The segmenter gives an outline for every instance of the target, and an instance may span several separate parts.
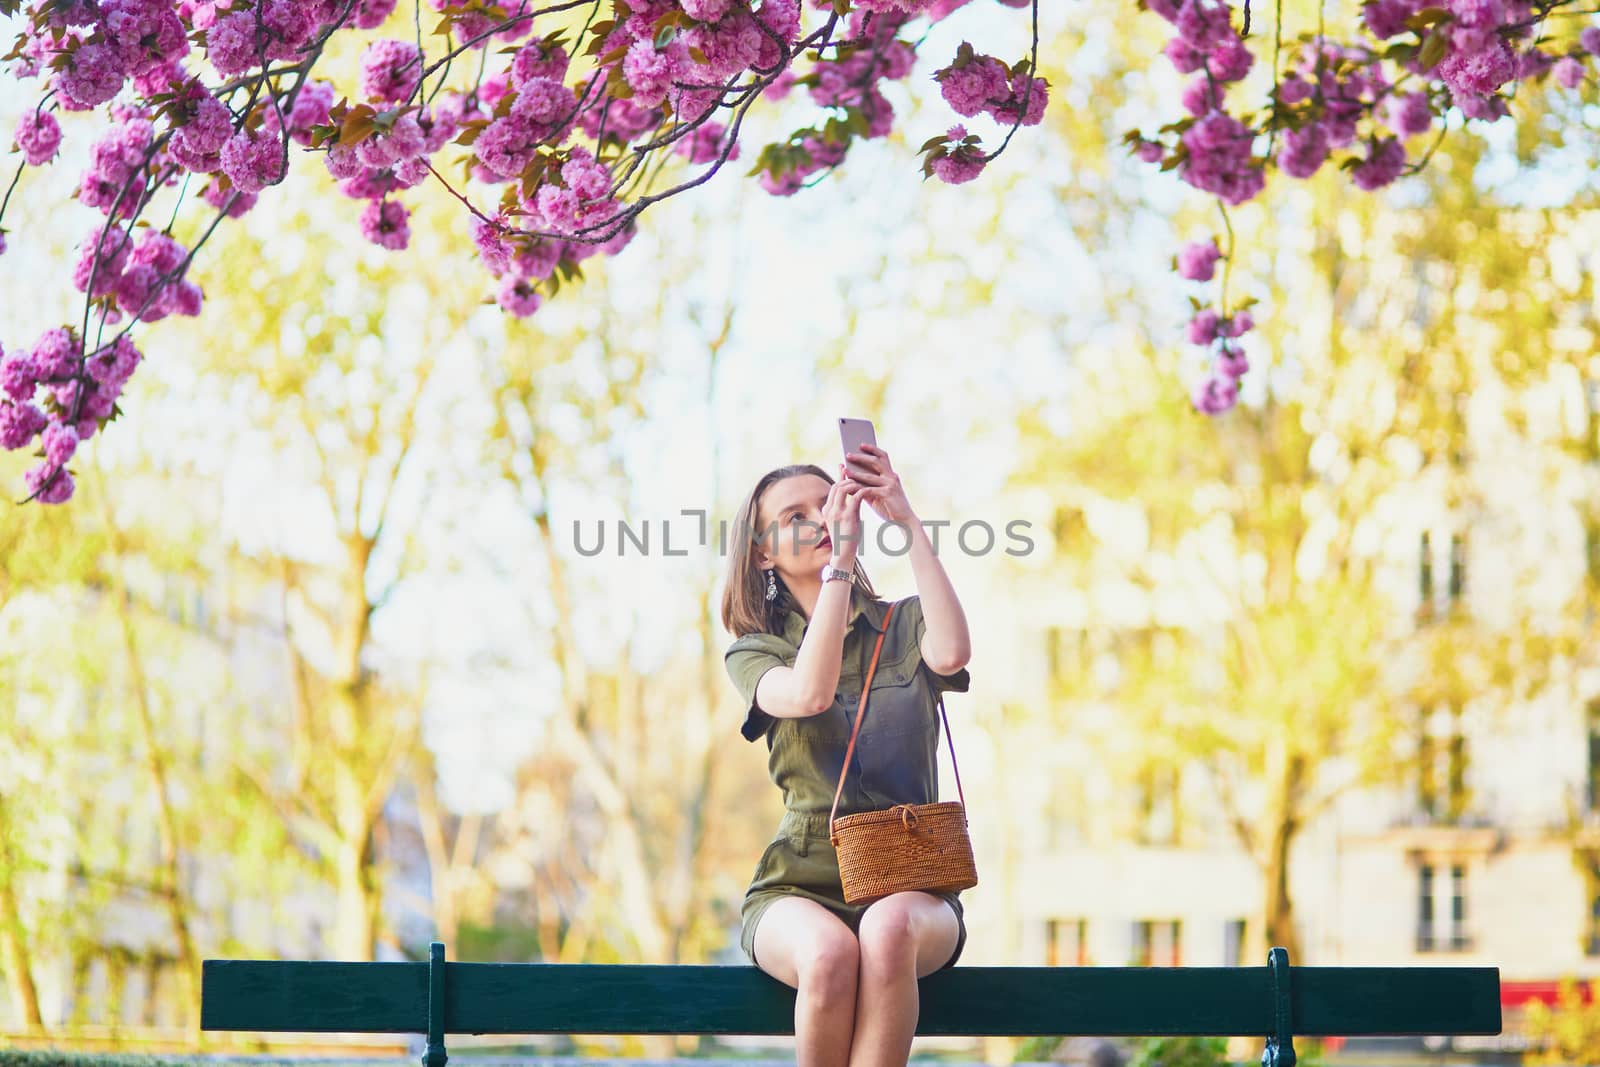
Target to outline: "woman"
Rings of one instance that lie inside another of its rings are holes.
[[[883,449],[865,444],[840,465],[838,482],[812,464],[785,466],[762,476],[741,508],[734,527],[747,536],[732,553],[722,607],[723,623],[737,638],[724,654],[727,668],[748,709],[742,736],[768,741],[770,775],[783,793],[786,814],[756,868],[743,903],[742,948],[757,967],[798,991],[795,1023],[798,1067],[903,1067],[909,1056],[919,1010],[917,979],[957,962],[967,936],[958,893],[897,892],[866,905],[845,903],[828,821],[871,652],[880,632],[885,633],[872,690],[839,806],[839,815],[937,799],[938,692],[969,689],[970,633],[955,592]],[[885,630],[889,602],[878,599],[857,559],[863,500],[885,520],[908,527],[910,559],[918,594],[899,602]]]

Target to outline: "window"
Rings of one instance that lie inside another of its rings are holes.
[[[1447,929],[1442,921],[1435,920],[1443,912],[1434,896],[1442,890],[1444,868],[1428,861],[1419,867],[1417,952],[1468,951],[1472,949],[1472,940],[1467,930],[1467,912],[1466,865],[1460,862],[1452,862],[1449,867],[1449,924]]]
[[[1419,726],[1417,757],[1418,808],[1428,819],[1452,823],[1459,821],[1465,813],[1469,799],[1467,787],[1468,759],[1466,741],[1462,727],[1462,710],[1458,703],[1446,706],[1435,705],[1423,709]]]
[[[1448,606],[1452,611],[1456,608],[1463,595],[1465,579],[1465,548],[1463,536],[1457,532],[1451,535],[1450,550],[1450,564],[1448,594]]]
[[[1587,706],[1587,726],[1588,744],[1587,767],[1587,809],[1592,812],[1600,811],[1600,696],[1591,699]]]
[[[1586,891],[1588,905],[1583,943],[1585,956],[1600,956],[1600,853],[1590,852],[1585,855]]]
[[[1087,920],[1082,918],[1072,919],[1046,919],[1046,966],[1088,966],[1087,937]]]
[[[1430,533],[1425,529],[1420,536],[1419,595],[1418,616],[1425,620],[1432,616],[1433,600],[1433,566]]]
[[[1142,845],[1174,845],[1178,843],[1180,825],[1179,792],[1181,777],[1180,768],[1175,764],[1149,762],[1140,769],[1136,782],[1137,840]]]
[[[1424,863],[1420,868],[1419,877],[1417,952],[1428,952],[1434,950],[1433,866]]]
[[[1450,948],[1456,951],[1463,951],[1471,948],[1466,931],[1466,873],[1464,865],[1456,864],[1451,867],[1451,889],[1452,895]]]
[[[1133,923],[1133,941],[1130,966],[1180,966],[1181,924],[1179,920],[1162,921],[1140,920]]]
[[[1223,943],[1224,955],[1223,966],[1240,966],[1243,961],[1246,930],[1246,919],[1229,919],[1225,923]]]

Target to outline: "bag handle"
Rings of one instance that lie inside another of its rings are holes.
[[[830,841],[836,846],[834,822],[844,782],[859,732],[884,638],[897,603],[891,604],[885,616],[883,629],[878,635],[865,679],[849,744],[847,749],[829,819]],[[937,698],[951,755],[952,764],[963,808],[965,804],[953,743],[943,702],[942,690]]]

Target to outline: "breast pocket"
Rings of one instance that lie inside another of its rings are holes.
[[[926,711],[929,701],[925,681],[920,672],[920,657],[914,653],[896,664],[880,666],[875,676],[861,733],[863,737],[898,737],[928,729],[930,721]]]

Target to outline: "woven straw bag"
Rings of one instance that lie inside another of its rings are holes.
[[[836,818],[844,781],[857,740],[885,633],[896,605],[891,605],[879,634],[865,679],[854,725],[830,816],[830,839],[836,851],[845,900],[849,904],[867,903],[901,891],[951,892],[971,888],[978,882],[955,753],[941,694],[938,699],[961,801],[898,805]]]

